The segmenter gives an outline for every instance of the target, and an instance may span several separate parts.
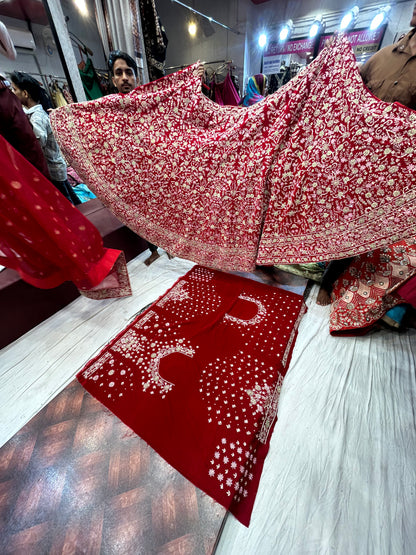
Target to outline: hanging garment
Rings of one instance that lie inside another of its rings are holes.
[[[66,101],[66,103],[73,103],[74,101],[68,87],[67,83],[64,83],[62,90],[62,93]]]
[[[102,93],[96,73],[92,61],[88,57],[83,68],[79,68],[79,71],[85,93],[88,100],[96,99],[102,97]]]
[[[66,281],[73,281],[83,295],[92,298],[120,297],[131,294],[124,254],[120,251],[103,248],[102,239],[97,229],[71,204],[62,196],[52,184],[1,136],[0,138],[0,264],[18,271],[22,279],[36,287],[47,289],[55,287]]]
[[[355,258],[334,284],[332,295],[332,300],[330,318],[330,332],[334,335],[359,335],[364,334],[371,330],[379,319],[391,308],[405,302],[414,303],[416,298],[406,294],[415,284],[416,266],[416,244],[414,239],[408,241],[402,240],[382,249],[359,256]]]
[[[143,33],[143,37],[149,77],[150,82],[165,75],[164,65],[168,40],[165,30],[158,15],[157,9],[155,4],[155,0],[140,0],[140,6],[141,26]]]
[[[53,101],[55,105],[55,107],[59,107],[67,105],[68,103],[63,93],[63,90],[59,87],[57,82],[55,81],[54,81],[51,88],[51,93]]]
[[[124,222],[137,233],[175,255],[190,259],[202,265],[230,270],[251,271],[256,264],[302,263],[354,256],[416,234],[416,193],[413,183],[416,112],[397,104],[388,104],[375,98],[363,85],[348,39],[339,37],[296,77],[274,94],[247,108],[215,105],[201,93],[197,65],[138,88],[126,95],[111,95],[93,102],[70,105],[54,111],[51,120],[65,156],[94,193]]]
[[[237,92],[234,84],[229,73],[227,73],[224,81],[220,83],[215,83],[214,88],[215,98],[215,102],[221,105],[225,105],[238,106],[240,98]]]

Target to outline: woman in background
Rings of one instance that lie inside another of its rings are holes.
[[[267,79],[266,75],[262,74],[257,74],[250,77],[248,81],[246,93],[240,102],[240,105],[247,107],[252,105],[260,101],[264,98],[267,91]]]

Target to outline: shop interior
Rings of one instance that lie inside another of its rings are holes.
[[[148,264],[150,239],[135,232],[95,187],[84,181],[66,160],[69,180],[81,202],[75,208],[98,230],[104,248],[124,251],[132,295],[118,298],[89,299],[70,279],[46,290],[27,283],[13,267],[0,266],[0,302],[3,317],[0,326],[0,514],[0,552],[5,553],[118,553],[251,554],[413,553],[416,542],[416,464],[416,329],[413,324],[396,332],[380,323],[367,333],[329,334],[331,306],[317,304],[324,266],[299,272],[276,260],[272,274],[265,267],[228,273],[303,299],[303,306],[287,348],[288,360],[266,449],[259,457],[265,458],[248,527],[231,504],[227,508],[156,446],[136,433],[127,420],[82,386],[78,375],[142,314],[152,314],[152,306],[186,298],[178,284],[199,266],[192,257],[172,255],[168,246],[158,245],[156,259]],[[359,68],[381,49],[399,41],[409,32],[414,2],[400,1],[390,5],[378,2],[315,1],[239,0],[205,2],[197,0],[0,0],[0,20],[6,27],[15,48],[15,59],[0,55],[0,75],[8,85],[13,71],[32,75],[47,94],[52,110],[119,96],[107,59],[112,50],[126,51],[137,63],[137,85],[145,85],[164,75],[173,76],[200,61],[204,67],[200,90],[214,105],[244,110],[252,76],[263,76],[266,86],[256,91],[260,101],[287,86],[317,59],[334,35],[342,31],[350,42]],[[153,24],[159,32],[160,59],[156,59],[145,36]],[[172,411],[172,422],[185,420],[193,429],[192,412],[178,416]],[[416,276],[415,257],[408,255],[409,277]],[[145,427],[162,418],[150,412]],[[194,468],[201,463],[195,450]]]

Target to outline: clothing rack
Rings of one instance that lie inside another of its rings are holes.
[[[83,41],[76,36],[73,32],[69,31],[70,39],[87,57],[89,56],[93,56],[93,51],[89,48],[87,46]]]
[[[201,64],[206,65],[210,65],[219,63],[227,65],[233,63],[233,60],[215,60],[208,62],[202,61]],[[166,71],[170,70],[183,69],[193,64],[184,64],[186,65],[182,65],[172,66],[164,68]]]
[[[50,74],[46,74],[38,72],[30,72],[30,75],[38,77],[40,77],[44,89],[48,91],[49,89],[49,84],[48,80],[53,80],[62,82],[68,85],[68,81],[66,77],[62,76],[58,76]]]
[[[214,60],[216,61],[204,62],[206,61],[201,62],[201,64],[206,65],[210,65],[219,63],[220,64],[226,65],[234,63],[233,62],[233,60]]]
[[[62,81],[67,82],[67,78],[63,76],[56,76],[56,75],[40,73],[30,72],[30,75],[35,76],[39,76],[43,78],[48,78]]]

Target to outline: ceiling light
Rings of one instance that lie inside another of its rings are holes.
[[[86,17],[89,15],[88,8],[86,2],[86,0],[74,0],[74,3],[76,7],[82,16]]]
[[[345,14],[342,19],[339,27],[341,31],[345,31],[353,27],[354,27],[355,24],[358,16],[359,10],[358,6],[355,6]]]
[[[310,38],[314,38],[317,34],[322,32],[324,29],[324,24],[322,16],[319,16],[315,18],[314,22],[313,22],[309,31],[309,36]]]
[[[385,21],[391,9],[391,5],[386,5],[388,6],[383,7],[375,16],[371,22],[370,26],[370,30],[375,30],[379,28]]]
[[[289,39],[293,31],[293,22],[290,18],[282,27],[279,34],[279,42],[283,42]]]
[[[191,21],[188,26],[188,31],[189,33],[193,38],[196,34],[197,30],[197,26],[195,22]]]
[[[258,39],[258,43],[260,48],[264,48],[266,46],[267,40],[267,35],[265,33],[261,33]]]

